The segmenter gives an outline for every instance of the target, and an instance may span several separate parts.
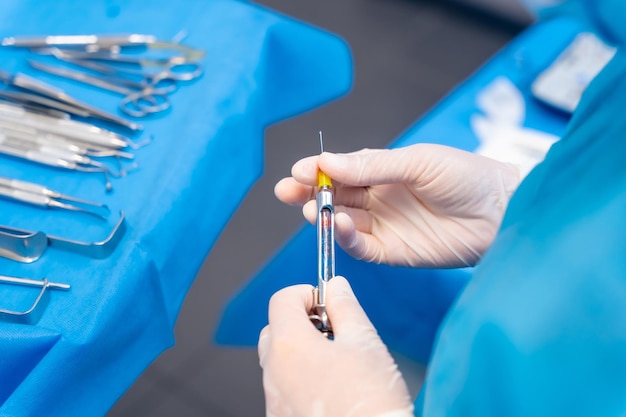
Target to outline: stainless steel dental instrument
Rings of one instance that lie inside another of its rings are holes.
[[[13,106],[17,106],[30,113],[39,114],[57,118],[60,119],[64,119],[68,120],[71,116],[69,113],[47,107],[41,106],[36,104],[26,103],[18,103],[11,99],[7,98],[0,97],[0,104],[8,104]]]
[[[0,177],[0,197],[2,197],[29,204],[45,207],[49,207],[81,212],[95,216],[105,220],[110,211],[105,204],[88,201],[60,193],[37,184],[4,177]],[[88,206],[91,208],[81,207],[83,206]]]
[[[195,60],[191,60],[184,56],[150,57],[138,55],[123,54],[110,52],[91,52],[73,51],[58,48],[34,49],[37,54],[50,54],[61,60],[76,64],[104,74],[122,74],[140,76],[147,78],[165,78],[178,81],[190,81],[202,75],[202,66]],[[155,71],[147,71],[151,68]]]
[[[0,45],[8,47],[38,48],[55,47],[89,52],[108,51],[114,53],[119,53],[125,50],[145,50],[160,54],[170,51],[181,55],[192,62],[201,59],[204,55],[203,51],[181,44],[178,39],[167,41],[158,40],[155,36],[142,34],[114,34],[112,35],[67,35],[45,36],[16,36],[3,38]]]
[[[26,263],[30,263],[35,261],[40,258],[48,247],[53,247],[77,253],[97,259],[102,259],[108,257],[113,251],[125,233],[126,228],[124,211],[120,211],[120,218],[109,234],[104,240],[95,242],[83,242],[45,234],[44,232],[39,231],[37,232],[19,229],[7,226],[0,226],[0,256],[16,261]]]
[[[34,287],[40,287],[41,289],[31,306],[24,310],[19,311],[10,309],[0,308],[0,319],[3,320],[23,324],[35,324],[40,318],[43,311],[49,302],[49,294],[48,289],[69,290],[70,284],[51,282],[46,279],[39,280],[2,275],[0,275],[0,284],[16,285]]]
[[[19,142],[27,142],[33,146],[37,145],[61,149],[81,155],[96,157],[102,157],[113,156],[128,159],[134,159],[134,155],[130,153],[111,148],[74,141],[65,137],[46,132],[41,132],[29,126],[10,122],[0,119],[0,135],[4,135],[7,139]]]
[[[8,104],[4,103],[0,103],[0,120],[6,123],[10,123],[24,125],[45,132],[51,133],[68,138],[82,143],[91,144],[108,148],[119,149],[130,147],[135,149],[140,146],[135,144],[127,137],[99,127],[73,120],[61,119],[45,115],[29,112],[18,106]]]
[[[128,138],[104,129],[77,121],[57,118],[29,112],[20,107],[0,102],[0,153],[24,160],[57,168],[86,172],[98,172],[104,174],[106,190],[111,191],[112,185],[109,176],[122,177],[137,165],[122,166],[120,158],[133,159],[133,155],[122,149],[128,147],[137,148],[141,146],[132,142]],[[95,158],[114,157],[115,168]]]
[[[105,187],[107,191],[112,191],[112,185],[108,175],[123,176],[122,173],[113,174],[108,167],[101,163],[88,159],[87,163],[74,160],[65,159],[57,155],[50,154],[36,150],[31,150],[13,146],[5,143],[0,143],[0,153],[24,160],[52,167],[84,172],[101,173],[105,176]]]
[[[132,117],[143,117],[164,111],[170,108],[170,102],[168,96],[175,88],[175,85],[161,88],[152,83],[132,81],[113,76],[95,76],[82,72],[45,64],[34,60],[29,60],[29,64],[34,68],[51,74],[77,81],[109,91],[120,94],[124,96],[119,107],[122,112]]]
[[[126,35],[66,35],[34,36],[30,37],[26,36],[8,37],[3,38],[0,44],[3,46],[8,46],[34,48],[48,46],[88,46],[93,45],[105,48],[110,48],[116,46],[144,45],[156,42],[156,37],[151,35],[135,34],[130,34]]]
[[[318,284],[314,291],[314,304],[312,313],[309,317],[317,328],[329,339],[333,339],[333,331],[327,315],[326,306],[326,286],[329,280],[335,276],[334,219],[334,214],[332,181],[330,177],[320,170],[318,173],[318,189],[316,198],[317,204],[317,245],[318,267]],[[320,130],[319,135],[321,151],[323,153],[323,142],[322,133]]]
[[[33,107],[37,107],[41,109],[50,109],[72,115],[83,117],[89,117],[89,113],[86,111],[77,107],[60,102],[47,97],[27,92],[17,91],[0,91],[0,97],[8,101]]]
[[[0,71],[0,81],[8,86],[13,86],[33,94],[57,101],[63,105],[63,108],[56,109],[80,116],[84,117],[85,111],[89,117],[100,119],[103,121],[135,131],[144,130],[141,125],[101,110],[74,98],[62,90],[42,82],[24,74],[20,73],[12,75],[4,71]],[[36,102],[32,96],[25,98],[25,103]],[[77,109],[76,112],[71,109]]]
[[[123,174],[113,172],[102,163],[94,160],[83,154],[61,147],[52,145],[48,143],[39,143],[38,141],[22,140],[10,132],[4,132],[0,131],[0,143],[5,148],[13,148],[17,151],[29,151],[79,164],[82,167],[93,167],[103,171],[107,171],[115,177],[121,177]]]

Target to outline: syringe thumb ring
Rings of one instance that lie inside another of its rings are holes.
[[[325,310],[325,306],[321,305],[318,305],[314,307],[312,314],[309,315],[309,318],[318,331],[323,333],[327,338],[332,339],[332,329]]]

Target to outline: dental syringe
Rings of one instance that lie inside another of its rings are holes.
[[[333,332],[327,315],[326,306],[326,286],[329,280],[335,276],[334,220],[334,214],[332,182],[331,178],[326,174],[320,170],[318,173],[318,189],[316,198],[317,206],[317,219],[316,223],[317,231],[318,284],[314,291],[314,304],[312,313],[310,318],[318,329],[329,339],[333,339]],[[323,144],[322,131],[319,132],[321,152],[323,152]]]

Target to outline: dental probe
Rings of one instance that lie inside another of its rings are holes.
[[[70,196],[34,183],[4,177],[0,177],[0,196],[23,202],[41,206],[54,207],[69,210],[83,212],[94,215],[100,218],[106,219],[105,212],[107,216],[110,211],[107,205]],[[89,209],[65,202],[70,202],[92,207]]]
[[[329,339],[333,340],[333,332],[326,311],[326,286],[329,280],[335,276],[334,220],[334,214],[332,181],[330,177],[320,170],[318,173],[318,189],[316,198],[317,204],[317,220],[316,224],[317,230],[318,272],[318,284],[314,291],[314,305],[310,318],[318,329]],[[320,130],[319,135],[321,151],[323,153],[323,142],[322,133]]]

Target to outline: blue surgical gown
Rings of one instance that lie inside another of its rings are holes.
[[[561,141],[554,145],[543,162],[522,183],[511,200],[497,238],[476,269],[472,278],[449,311],[439,330],[424,385],[416,403],[416,415],[453,417],[578,416],[626,416],[626,52],[621,50],[588,88]]]

